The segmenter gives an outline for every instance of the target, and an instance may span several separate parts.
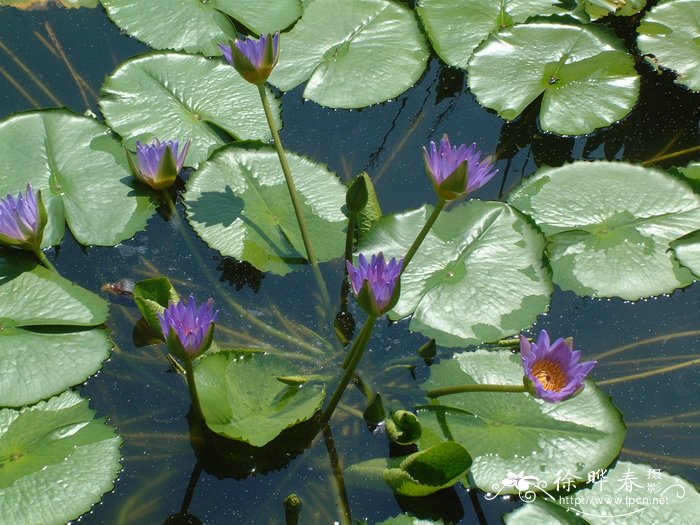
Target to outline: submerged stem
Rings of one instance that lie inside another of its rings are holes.
[[[350,351],[351,357],[336,389],[329,403],[321,417],[321,425],[325,425],[329,420],[331,416],[342,396],[356,369],[367,346],[378,317],[374,316],[369,316],[365,322],[356,342]]]
[[[459,385],[431,390],[426,393],[426,396],[430,398],[435,398],[458,393],[479,392],[496,392],[519,393],[523,393],[527,391],[524,385],[504,385],[482,384],[466,384],[462,385]]]
[[[447,201],[443,198],[439,198],[434,209],[403,259],[403,263],[402,274],[406,269],[436,220],[438,216],[445,206]]]

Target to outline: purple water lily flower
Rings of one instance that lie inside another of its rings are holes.
[[[241,75],[247,81],[257,85],[265,84],[279,57],[279,31],[273,35],[267,34],[260,35],[259,39],[248,37],[231,41],[229,45],[225,44],[218,44],[225,58]]]
[[[25,194],[20,193],[15,197],[8,194],[5,199],[0,200],[0,244],[31,250],[39,250],[43,237],[43,232],[47,222],[47,216],[40,192],[34,192],[32,185],[28,182]]]
[[[209,299],[198,308],[192,295],[188,300],[182,300],[177,303],[172,303],[158,316],[163,334],[168,344],[170,351],[179,358],[192,360],[208,349],[212,341],[214,325],[219,312],[213,310],[213,300]]]
[[[547,402],[556,403],[567,399],[579,393],[583,387],[583,382],[597,363],[596,361],[579,362],[581,355],[580,351],[573,350],[573,340],[561,338],[550,344],[550,338],[546,331],[542,329],[535,343],[531,343],[524,337],[520,336],[520,347],[521,357],[526,378],[526,385],[531,394]]]
[[[398,300],[398,289],[400,285],[399,278],[402,270],[403,260],[397,261],[394,257],[387,263],[381,251],[378,255],[372,255],[370,262],[363,253],[359,255],[357,267],[348,262],[346,264],[353,291],[358,300],[358,304],[371,315],[380,316],[392,308]]]
[[[156,139],[147,145],[139,141],[136,142],[137,152],[137,163],[135,163],[129,154],[129,161],[134,175],[140,180],[156,190],[161,190],[169,187],[173,184],[182,168],[191,143],[188,138],[180,149],[178,141],[160,141]]]
[[[476,149],[475,143],[468,147],[464,144],[457,146],[452,146],[446,133],[440,141],[439,147],[432,140],[428,148],[422,148],[427,172],[431,177],[436,190],[441,198],[448,200],[453,200],[463,195],[474,191],[484,185],[499,172],[493,167],[490,157],[482,158],[482,153]]]

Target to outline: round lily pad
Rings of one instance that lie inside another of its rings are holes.
[[[571,290],[580,295],[621,298],[631,300],[667,293],[691,283],[694,279],[689,270],[680,266],[670,250],[670,242],[700,228],[700,198],[687,184],[661,171],[619,162],[586,162],[582,161],[558,168],[540,170],[513,193],[509,200],[512,205],[531,216],[547,237],[547,248],[555,283],[565,290]]]
[[[539,0],[502,0],[498,2],[491,0],[422,0],[416,4],[416,10],[420,16],[431,43],[442,60],[450,65],[466,69],[468,61],[476,47],[490,34],[508,26],[526,21],[530,17],[539,15],[564,14],[570,12],[554,2],[543,2]]]
[[[18,114],[0,122],[0,198],[25,190],[27,183],[31,182],[35,190],[40,190],[48,215],[48,224],[44,233],[43,246],[58,245],[64,234],[66,221],[76,240],[87,245],[113,245],[131,237],[143,228],[156,209],[148,193],[139,188],[129,170],[125,150],[111,135],[109,129],[95,119],[76,115],[66,110],[45,110]]]
[[[121,438],[103,421],[94,419],[94,411],[89,409],[87,401],[74,392],[68,391],[61,395],[22,410],[0,409],[0,465],[2,469],[0,480],[0,513],[4,525],[25,525],[29,524],[62,525],[89,511],[105,492],[111,490],[120,468],[119,462]]]
[[[227,141],[225,134],[240,139],[268,140],[271,136],[257,87],[244,80],[230,65],[219,59],[208,59],[198,56],[173,53],[151,53],[123,62],[102,87],[103,96],[100,106],[108,124],[125,139],[132,150],[135,139],[185,140],[189,138],[192,142],[184,164],[194,167]],[[278,127],[282,127],[279,117],[279,104],[268,89],[267,93]]]
[[[222,54],[217,43],[224,43],[237,36],[229,17],[238,21],[256,33],[266,33],[284,29],[292,24],[301,14],[301,6],[299,0],[277,0],[270,2],[262,2],[255,0],[168,0],[167,6],[150,0],[102,0],[102,4],[115,24],[136,38],[156,49],[167,49],[182,50],[192,53],[202,53],[210,56]]]
[[[675,0],[665,2],[655,6],[645,15],[637,30],[639,35],[637,40],[639,49],[645,54],[652,56],[652,62],[676,72],[678,76],[676,82],[694,91],[700,91],[700,70],[698,66],[700,62],[700,0]]]
[[[207,244],[225,255],[248,261],[260,270],[283,274],[288,273],[305,260],[306,254],[299,228],[289,194],[276,152],[271,148],[248,150],[235,147],[229,147],[219,151],[190,177],[185,196],[189,222]],[[286,153],[319,261],[326,261],[342,255],[344,244],[346,219],[340,210],[345,203],[344,188],[335,175],[322,166],[295,154]]]
[[[637,101],[639,90],[639,78],[635,70],[633,57],[626,52],[622,43],[613,33],[602,27],[589,25],[547,23],[532,23],[513,26],[489,37],[473,54],[468,66],[470,88],[481,104],[498,112],[501,117],[512,120],[541,95],[540,125],[544,130],[567,135],[585,134],[621,119],[629,112]]]
[[[309,384],[291,386],[277,379],[295,373],[283,359],[271,355],[257,354],[244,358],[237,352],[223,351],[206,356],[198,361],[195,370],[195,377],[206,424],[213,432],[260,447],[270,442],[284,430],[312,418],[320,409],[325,397],[325,388],[320,384]]]
[[[401,278],[401,292],[399,301],[390,315],[394,319],[412,315],[410,328],[436,340],[438,344],[453,347],[492,341],[514,334],[535,322],[537,316],[546,311],[553,286],[542,262],[544,246],[542,235],[516,210],[505,204],[473,200],[441,214]],[[402,258],[430,214],[428,206],[410,212],[382,218],[361,243],[358,251],[367,254],[382,252],[388,257]]]
[[[0,252],[0,371],[0,403],[4,406],[21,406],[47,398],[83,381],[98,370],[109,355],[111,344],[105,330],[84,328],[104,323],[107,315],[107,304],[103,299],[38,265],[22,253]]]
[[[474,460],[468,476],[478,488],[488,492],[504,494],[519,492],[515,485],[504,483],[511,473],[519,473],[536,478],[529,483],[531,490],[537,490],[536,481],[543,483],[538,489],[554,490],[557,478],[567,472],[579,482],[586,482],[588,472],[607,467],[620,452],[626,431],[622,416],[609,398],[588,379],[583,391],[574,398],[554,404],[539,400],[526,393],[495,393],[477,392],[454,394],[438,398],[440,403],[419,407],[418,413],[422,427],[421,448],[446,440],[455,440],[469,452]],[[431,368],[431,377],[422,385],[426,390],[464,384],[522,385],[523,369],[519,357],[507,351],[478,350],[459,354]]]
[[[385,101],[399,95],[415,84],[424,71],[429,54],[428,46],[412,11],[398,3],[387,0],[315,0],[307,5],[301,18],[290,32],[283,34],[280,43],[280,59],[269,81],[281,90],[287,91],[308,80],[303,96],[325,106],[336,108],[358,108]]]
[[[700,230],[699,230],[670,243],[677,258],[682,265],[690,269],[697,278],[700,278]]]

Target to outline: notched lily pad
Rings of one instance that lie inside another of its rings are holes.
[[[112,345],[105,330],[91,328],[104,322],[107,315],[107,303],[99,297],[35,263],[31,258],[22,253],[12,251],[0,251],[0,371],[0,403],[4,406],[18,407],[47,398],[83,381],[98,370],[109,355]]]
[[[48,224],[44,233],[43,246],[58,245],[63,237],[66,223],[77,240],[82,244],[111,246],[131,237],[144,227],[156,209],[149,193],[138,186],[130,172],[124,150],[117,140],[112,139],[110,130],[95,119],[76,115],[63,109],[20,113],[0,122],[0,197],[24,190],[28,182],[32,183],[35,190],[41,190],[48,217]]]
[[[87,401],[74,392],[68,391],[58,396],[19,411],[11,409],[0,409],[0,513],[4,525],[23,525],[38,523],[45,525],[62,525],[89,511],[105,492],[111,490],[120,468],[119,462],[121,438],[103,421],[94,419],[94,411],[89,409]]]
[[[415,84],[424,70],[429,54],[428,46],[412,11],[398,3],[386,0],[315,0],[307,5],[301,18],[290,32],[283,34],[280,43],[280,60],[269,81],[280,89],[287,91],[308,80],[303,96],[325,106],[337,108],[358,108],[385,101],[399,95]]]
[[[565,290],[572,290],[578,294],[621,298],[631,300],[667,293],[691,283],[694,276],[685,268],[680,266],[670,250],[670,242],[700,228],[700,198],[688,185],[661,171],[619,162],[586,162],[582,161],[554,169],[541,169],[512,194],[508,202],[531,216],[547,237],[547,249],[555,283]]]
[[[516,333],[533,323],[538,315],[547,309],[552,286],[547,270],[543,265],[544,239],[516,210],[505,204],[472,200],[441,214],[401,278],[401,298],[390,315],[395,320],[412,314],[410,328],[436,340],[439,345],[455,347],[497,340]],[[430,214],[428,206],[410,212],[382,218],[361,243],[358,251],[365,253],[383,252],[388,257],[403,257]]]
[[[276,152],[271,148],[252,150],[230,147],[219,151],[193,174],[188,182],[186,197],[189,223],[209,246],[220,251],[224,255],[247,261],[260,270],[284,275],[305,261],[306,254],[296,217]],[[298,155],[287,153],[289,163],[318,259],[322,262],[338,257],[343,253],[346,219],[341,210],[345,202],[345,189],[336,176],[324,167]]]
[[[295,373],[283,359],[271,355],[255,354],[243,358],[239,352],[223,351],[205,356],[198,361],[195,368],[195,376],[205,420],[208,427],[218,434],[259,447],[269,443],[284,430],[312,418],[320,409],[325,397],[325,388],[319,384],[306,384],[299,386],[291,386],[279,381],[278,377],[291,375]]]
[[[506,494],[519,492],[514,484],[505,482],[513,472],[536,478],[528,482],[528,489],[537,490],[536,482],[542,482],[549,491],[553,490],[558,474],[568,472],[580,482],[586,482],[588,472],[607,467],[620,452],[626,431],[621,415],[609,398],[588,379],[583,390],[577,397],[553,405],[523,393],[512,394],[476,392],[456,394],[440,397],[439,404],[417,407],[423,430],[419,445],[426,447],[448,440],[454,440],[468,450],[474,460],[468,475],[478,488],[487,492]],[[485,384],[522,385],[523,370],[519,357],[507,351],[478,351],[462,353],[431,367],[431,376],[422,386],[427,390],[470,383]]]
[[[635,71],[633,57],[626,52],[622,42],[611,32],[599,26],[550,23],[539,22],[517,25],[493,35],[481,44],[472,56],[468,68],[468,85],[481,104],[498,112],[501,117],[512,120],[541,95],[540,125],[544,130],[567,135],[587,134],[598,128],[607,126],[627,115],[637,101],[639,90],[639,77]]]

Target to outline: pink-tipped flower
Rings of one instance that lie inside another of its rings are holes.
[[[348,262],[346,264],[352,287],[360,306],[371,315],[380,316],[393,308],[398,300],[400,291],[400,276],[403,264],[403,260],[398,261],[394,258],[387,264],[381,251],[378,255],[372,255],[370,262],[363,253],[359,255],[357,267]]]
[[[227,62],[233,66],[244,79],[251,83],[258,85],[264,84],[277,63],[279,56],[279,31],[273,35],[263,34],[258,39],[247,37],[231,41],[229,45],[219,44]]]
[[[213,311],[213,300],[210,299],[197,308],[194,297],[190,296],[189,301],[182,300],[177,303],[172,303],[158,316],[163,334],[170,350],[175,356],[181,359],[191,360],[196,358],[208,349],[212,342],[214,325],[219,311]]]
[[[20,193],[15,197],[8,194],[5,199],[0,200],[0,244],[36,251],[40,249],[44,230],[47,223],[47,215],[40,192],[34,192],[32,185],[28,182],[25,194]]]
[[[166,189],[173,184],[182,168],[191,143],[188,138],[180,149],[178,141],[160,141],[156,139],[147,145],[139,141],[136,142],[137,152],[137,160],[136,164],[130,154],[128,155],[129,163],[133,173],[138,179],[156,190]]]
[[[437,193],[442,198],[446,200],[453,200],[463,195],[474,191],[488,182],[499,171],[493,167],[490,157],[482,158],[481,152],[476,149],[476,143],[468,147],[464,144],[453,147],[446,133],[440,141],[439,147],[432,140],[428,148],[423,147],[423,152],[426,169],[432,180]]]
[[[550,345],[550,338],[546,331],[542,329],[535,343],[531,343],[524,337],[520,335],[520,352],[525,374],[525,386],[531,394],[547,402],[556,403],[573,397],[583,389],[583,382],[597,363],[596,361],[579,362],[581,353],[573,349],[573,338],[560,338]]]

